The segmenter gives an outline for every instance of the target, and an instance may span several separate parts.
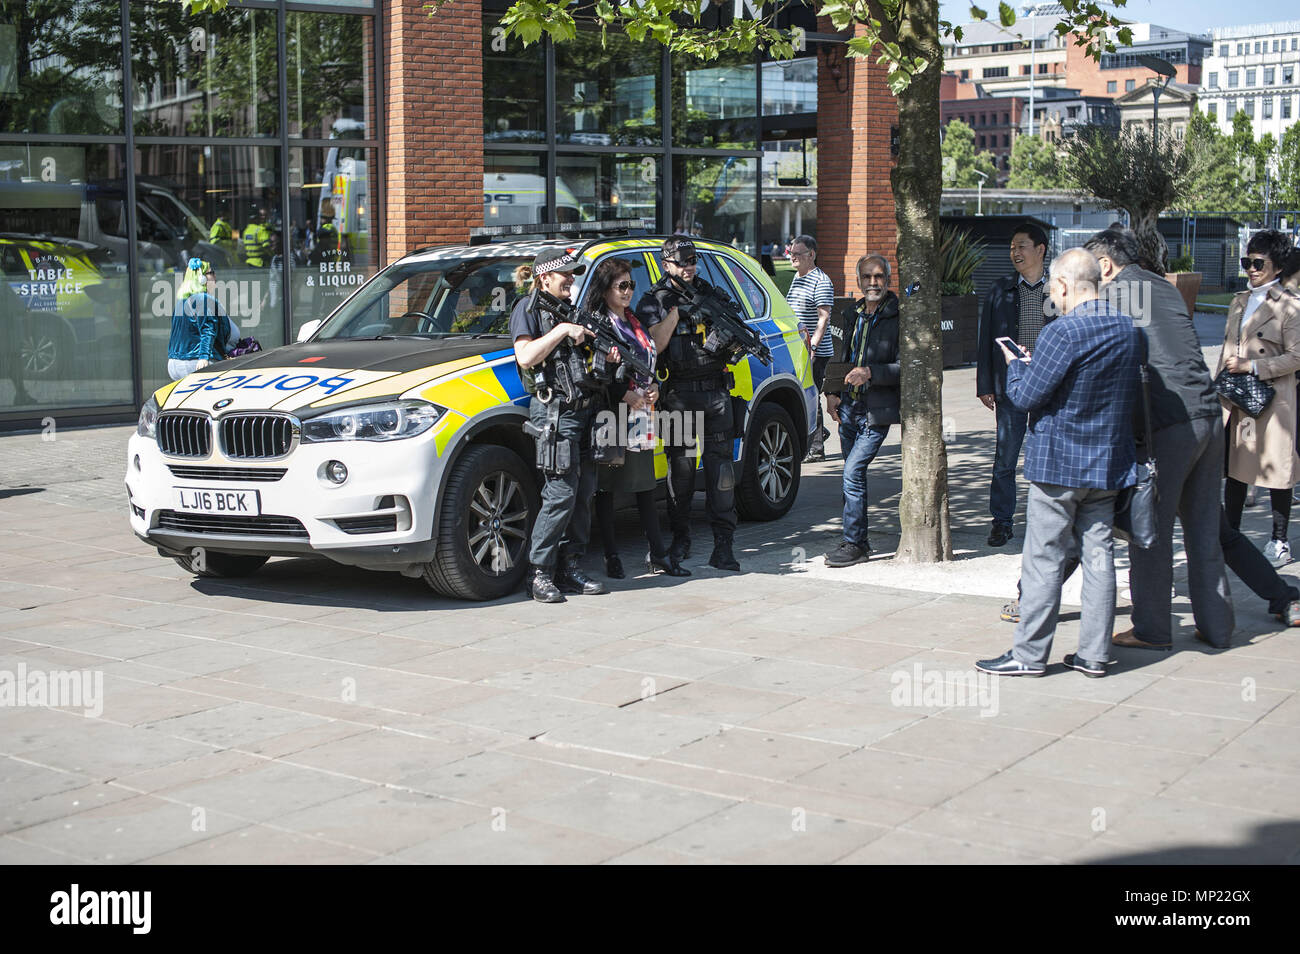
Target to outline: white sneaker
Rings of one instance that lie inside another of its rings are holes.
[[[1288,541],[1270,540],[1264,550],[1264,554],[1274,567],[1280,567],[1291,562],[1291,553]]]

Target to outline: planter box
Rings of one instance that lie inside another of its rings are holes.
[[[973,294],[959,296],[945,296],[941,298],[941,320],[943,363],[944,368],[964,366],[974,362],[977,356],[978,324],[979,313],[977,297]]]
[[[1197,272],[1189,273],[1167,273],[1165,277],[1180,293],[1187,307],[1188,315],[1193,315],[1195,311],[1196,300],[1202,283],[1202,274]]]

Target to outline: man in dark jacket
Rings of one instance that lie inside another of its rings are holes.
[[[1016,228],[1010,244],[1010,258],[1017,273],[994,283],[985,300],[978,333],[977,396],[988,408],[996,412],[996,445],[990,492],[991,531],[987,543],[999,548],[1012,538],[1017,498],[1015,474],[1027,426],[1027,415],[1006,399],[1006,362],[995,339],[1006,336],[1031,352],[1046,322],[1044,268],[1048,242],[1045,231],[1034,223],[1025,223]]]
[[[837,394],[827,394],[827,413],[839,426],[844,461],[843,478],[843,543],[825,557],[827,567],[844,567],[867,559],[870,552],[867,528],[867,470],[888,433],[891,424],[900,422],[898,337],[899,333],[899,304],[896,295],[889,290],[890,266],[885,256],[875,253],[863,256],[856,265],[859,286],[865,298],[855,303],[846,317],[844,338],[837,359],[852,366],[845,376],[844,389]]]
[[[1188,560],[1188,582],[1196,625],[1208,642],[1226,647],[1235,623],[1219,538],[1219,500],[1224,458],[1222,412],[1194,327],[1181,295],[1167,280],[1137,265],[1138,247],[1133,234],[1112,227],[1094,235],[1084,246],[1098,259],[1104,284],[1102,296],[1134,319],[1147,335],[1151,421],[1145,425],[1145,448],[1157,460],[1158,538],[1150,548],[1130,547],[1133,628],[1113,636],[1114,645],[1168,649],[1172,644],[1170,603],[1173,580],[1173,523],[1176,515],[1181,523]]]

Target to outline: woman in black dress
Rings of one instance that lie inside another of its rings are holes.
[[[600,466],[596,510],[606,557],[607,575],[618,580],[626,576],[618,554],[613,516],[614,492],[635,494],[642,529],[648,542],[647,569],[678,577],[691,575],[669,553],[662,534],[655,498],[654,442],[652,436],[647,437],[646,424],[653,422],[658,390],[653,379],[627,381],[621,400],[627,407],[628,433],[622,436],[628,444],[622,466]],[[631,276],[632,262],[615,258],[604,261],[595,269],[584,304],[585,310],[609,314],[623,347],[636,354],[653,369],[656,357],[654,342],[629,308],[636,285]],[[617,394],[611,393],[611,400],[618,417]]]

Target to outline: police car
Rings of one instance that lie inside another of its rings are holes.
[[[295,344],[222,362],[158,389],[143,407],[128,448],[126,481],[132,528],[138,537],[203,577],[251,575],[271,556],[321,555],[343,564],[421,577],[440,594],[474,600],[496,599],[520,587],[527,567],[527,538],[539,505],[533,441],[523,432],[529,398],[520,381],[507,323],[535,255],[545,247],[564,246],[590,267],[575,283],[576,297],[602,258],[631,259],[640,292],[661,277],[660,237],[604,238],[594,240],[498,243],[425,248],[386,267],[350,296],[322,323],[307,323]],[[746,519],[774,520],[793,505],[817,406],[809,358],[789,304],[753,259],[725,244],[696,240],[700,275],[732,297],[772,351],[771,367],[749,357],[732,366],[744,430],[735,442],[738,509]],[[668,463],[659,449],[655,473],[664,479]]]

